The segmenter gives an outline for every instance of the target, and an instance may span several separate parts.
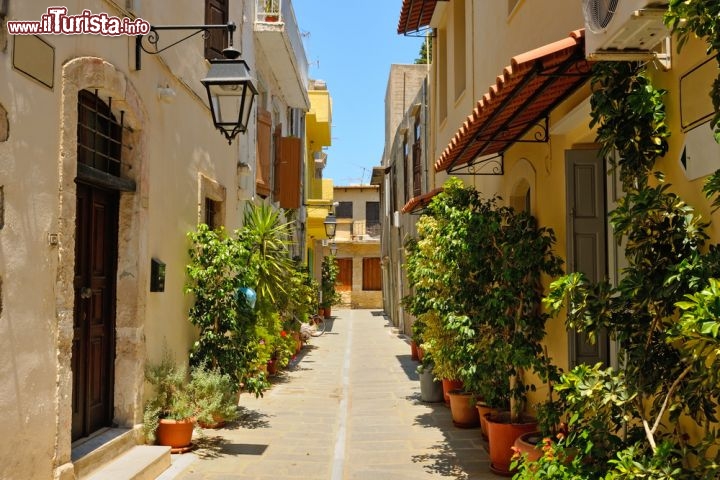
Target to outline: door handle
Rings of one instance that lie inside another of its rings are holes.
[[[90,299],[92,296],[92,289],[88,287],[82,287],[80,293],[80,298],[83,299]]]

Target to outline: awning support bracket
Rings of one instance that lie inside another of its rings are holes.
[[[462,176],[467,175],[504,175],[504,152],[499,153],[488,157],[477,157],[468,163],[461,166],[453,167],[447,170],[449,174]]]

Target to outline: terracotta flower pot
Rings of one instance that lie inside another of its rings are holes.
[[[459,428],[474,428],[480,426],[480,421],[477,409],[473,401],[473,394],[459,390],[452,390],[448,392],[450,404],[452,420],[454,425]]]
[[[190,447],[195,423],[194,419],[177,420],[165,419],[160,419],[156,435],[158,445],[170,446],[173,453],[178,453],[184,449]]]
[[[424,352],[423,348],[419,345],[417,346],[418,354],[418,361],[422,362],[424,356]]]
[[[487,420],[486,415],[494,415],[498,413],[497,409],[491,407],[479,400],[476,404],[480,420],[481,433],[484,439],[488,441],[487,426]]]
[[[198,421],[199,426],[204,429],[216,429],[223,428],[226,424],[226,420],[219,416],[213,415],[213,422],[209,423]]]
[[[448,392],[452,390],[462,390],[463,384],[461,380],[456,380],[442,379],[442,383],[444,399],[445,404],[449,406],[450,402]]]
[[[273,359],[272,359],[267,362],[267,371],[269,375],[273,375],[277,374],[278,370],[278,361]]]
[[[491,471],[500,475],[508,476],[513,473],[510,470],[511,459],[514,452],[512,448],[516,439],[525,433],[533,432],[537,430],[537,420],[529,418],[524,419],[523,423],[510,423],[510,416],[508,412],[495,415],[486,416],[487,420],[491,466],[490,467]]]
[[[537,461],[542,455],[542,449],[537,445],[544,439],[540,431],[536,431],[523,434],[515,440],[514,445],[515,450],[522,455],[522,454],[526,455],[526,461]]]
[[[411,359],[415,361],[419,361],[419,356],[418,347],[415,341],[411,341],[410,343],[411,353]]]

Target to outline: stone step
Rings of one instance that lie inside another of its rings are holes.
[[[98,469],[91,472],[89,476],[82,478],[88,480],[154,480],[170,467],[171,462],[170,447],[158,446],[139,445],[132,448],[114,460]]]
[[[79,479],[87,477],[91,472],[110,462],[140,443],[138,439],[139,433],[133,429],[125,428],[109,428],[98,432],[88,438],[82,439],[74,443],[72,447],[72,460],[74,467],[75,477]]]

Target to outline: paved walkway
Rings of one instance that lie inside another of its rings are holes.
[[[240,397],[241,418],[237,423],[221,430],[206,430],[203,437],[195,440],[199,447],[194,453],[173,457],[173,467],[159,478],[163,480],[297,479],[340,480],[499,479],[488,471],[488,460],[478,429],[459,429],[452,425],[449,409],[441,404],[425,404],[420,401],[418,379],[407,342],[394,333],[381,313],[367,310],[334,310],[335,319],[328,324],[330,330],[321,337],[312,338],[290,368],[275,378],[273,388],[260,399],[244,394]]]

